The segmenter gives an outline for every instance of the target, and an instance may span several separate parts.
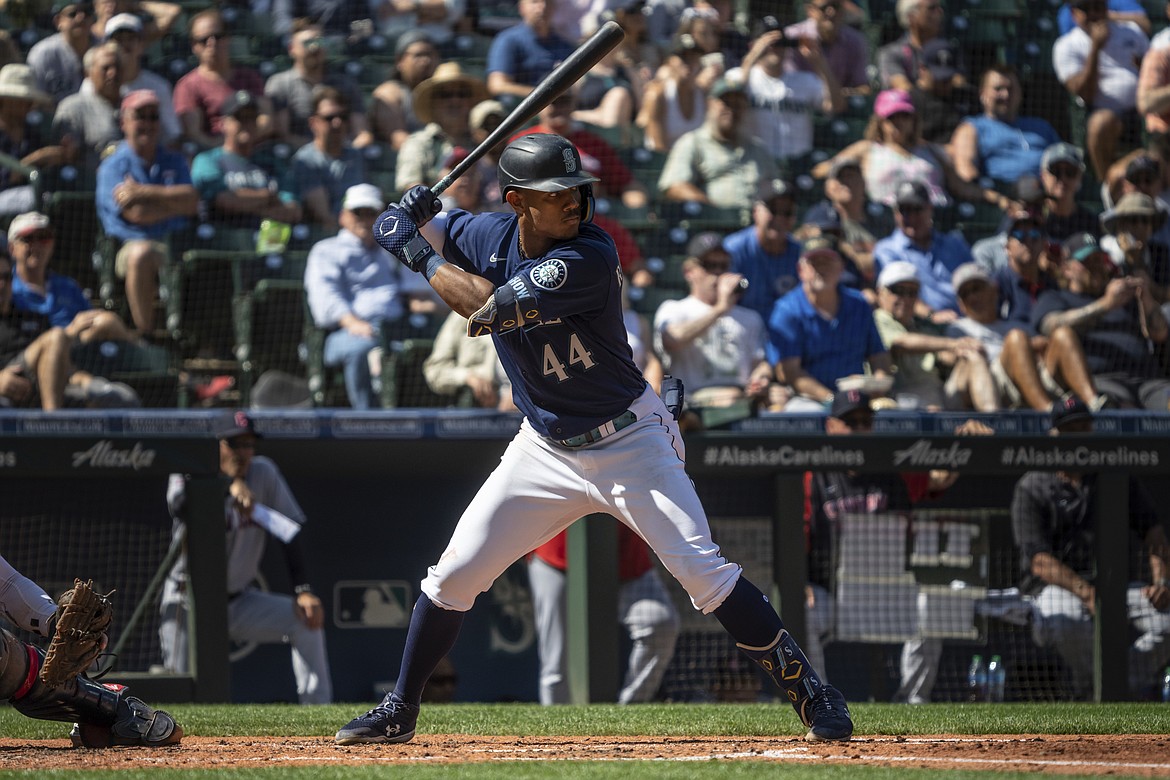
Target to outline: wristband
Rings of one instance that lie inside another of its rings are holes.
[[[297,595],[306,594],[311,594],[313,593],[311,585],[307,583],[303,583],[296,586],[295,585],[294,592]]]
[[[422,270],[424,277],[429,281],[433,278],[439,267],[446,264],[445,259],[432,251],[431,257],[427,258],[426,263]]]

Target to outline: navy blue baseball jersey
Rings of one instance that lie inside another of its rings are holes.
[[[447,214],[444,258],[464,269],[488,279],[496,286],[495,301],[498,314],[493,323],[471,323],[472,335],[490,334],[512,386],[514,402],[540,434],[559,440],[582,434],[622,414],[645,389],[646,381],[633,361],[623,321],[621,297],[622,274],[614,242],[606,232],[591,223],[582,225],[577,238],[556,243],[543,257],[527,258],[518,250],[518,218],[513,214],[491,213],[476,215],[455,209]]]

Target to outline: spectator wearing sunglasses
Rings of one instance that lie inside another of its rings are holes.
[[[894,191],[894,212],[896,228],[891,235],[878,241],[874,249],[875,266],[879,275],[886,266],[895,261],[908,261],[917,268],[922,286],[915,313],[936,323],[950,322],[958,316],[958,302],[951,284],[951,275],[957,267],[972,260],[970,251],[966,243],[956,235],[939,231],[934,226],[934,209],[928,188],[921,181],[905,180],[897,184]]]
[[[947,337],[940,326],[915,315],[914,311],[921,286],[916,268],[908,262],[896,261],[885,267],[877,281],[877,306],[874,318],[883,342],[890,353],[894,371],[894,383],[891,392],[901,407],[938,411],[944,409],[975,409],[979,411],[995,411],[999,408],[993,381],[982,344],[974,337]],[[949,371],[945,384],[941,373],[944,366]]]
[[[54,103],[58,103],[65,97],[78,91],[84,78],[82,59],[85,53],[96,41],[90,30],[92,7],[83,3],[65,3],[54,6],[53,23],[57,32],[35,44],[29,51],[26,60],[36,77],[38,87],[52,97]]]
[[[297,149],[316,136],[312,125],[315,89],[328,85],[339,91],[349,107],[349,117],[346,123],[346,138],[358,149],[372,142],[373,138],[367,126],[362,92],[354,79],[343,72],[329,72],[327,65],[327,43],[322,26],[307,19],[297,19],[288,43],[288,53],[292,60],[292,67],[269,76],[263,92],[273,101],[278,126],[277,133]]]
[[[125,140],[99,165],[97,175],[96,206],[105,234],[118,242],[115,263],[116,275],[125,281],[126,296],[133,322],[139,333],[150,334],[155,330],[159,269],[169,261],[168,234],[186,227],[189,218],[197,213],[199,198],[184,156],[161,146],[160,100],[154,92],[145,89],[131,92],[122,99],[120,121]]]
[[[210,149],[219,146],[223,140],[224,105],[230,97],[242,89],[257,97],[263,96],[264,82],[259,73],[250,68],[234,65],[230,59],[231,35],[219,10],[212,8],[193,15],[189,28],[192,52],[198,59],[198,65],[176,82],[174,93],[174,107],[182,126],[185,139],[196,144],[201,149]],[[264,99],[259,116],[262,123],[257,129],[257,139],[268,138],[273,133],[272,106]]]
[[[292,160],[292,172],[294,185],[310,221],[329,230],[336,230],[344,196],[348,188],[366,181],[365,158],[349,141],[349,128],[352,117],[350,106],[343,94],[334,87],[322,85],[314,89],[310,121],[313,139],[296,151]]]
[[[1006,214],[1000,226],[1000,233],[1004,255],[1004,263],[990,272],[998,290],[998,314],[1002,319],[1023,323],[1030,323],[1032,310],[1040,295],[1048,290],[1057,288],[1056,278],[1051,272],[1059,261],[1059,257],[1053,258],[1051,268],[1045,256],[1049,239],[1035,213],[1025,210],[1018,210]]]
[[[1043,227],[1053,243],[1048,254],[1055,258],[1060,256],[1060,243],[1077,233],[1088,233],[1099,237],[1101,232],[1098,216],[1079,203],[1076,198],[1082,184],[1086,167],[1082,150],[1072,144],[1061,142],[1048,146],[1041,158],[1040,180],[1044,195],[1043,214]]]
[[[132,13],[119,13],[104,23],[105,40],[115,42],[121,51],[122,79],[122,95],[138,90],[146,89],[156,93],[159,103],[161,138],[166,145],[173,145],[181,135],[181,127],[173,106],[173,93],[170,81],[152,71],[141,66],[148,40],[142,20]]]
[[[395,187],[402,192],[418,184],[430,184],[436,181],[443,162],[456,146],[475,148],[470,119],[472,108],[487,98],[487,88],[482,80],[464,72],[457,62],[444,62],[437,67],[431,77],[419,83],[412,92],[413,112],[425,125],[422,129],[409,135],[400,149],[397,158]]]

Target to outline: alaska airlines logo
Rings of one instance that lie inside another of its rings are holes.
[[[920,439],[907,449],[894,451],[894,466],[906,465],[916,467],[945,468],[952,468],[964,466],[969,462],[972,452],[971,448],[961,447],[957,441],[947,448],[933,448],[927,439]]]
[[[573,149],[569,148],[565,148],[563,151],[563,156],[566,173],[574,173],[577,169],[576,158]]]
[[[531,281],[539,287],[548,290],[556,290],[563,286],[567,278],[567,267],[564,261],[553,258],[545,261],[533,268],[530,274]]]
[[[136,442],[131,449],[116,449],[110,440],[100,440],[87,450],[72,453],[72,467],[76,469],[87,465],[92,468],[110,468],[138,470],[151,467],[156,457],[156,450],[142,447],[141,442]]]

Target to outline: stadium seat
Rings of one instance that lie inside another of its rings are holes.
[[[235,333],[235,356],[240,365],[238,386],[241,405],[246,406],[250,403],[251,391],[256,381],[265,370],[276,369],[295,375],[303,373],[300,338],[304,331],[305,297],[303,283],[298,279],[265,278],[258,281],[253,289],[237,296],[233,306],[233,322]]]
[[[422,369],[423,364],[430,355],[433,348],[433,339],[409,339],[401,343],[400,349],[384,352],[382,375],[381,401],[384,408],[406,408],[439,407],[455,405],[457,396],[440,395],[431,390],[425,379]]]
[[[44,212],[48,217],[56,235],[56,244],[51,263],[53,271],[74,278],[84,290],[95,291],[99,289],[99,279],[95,267],[94,252],[99,229],[99,222],[95,202],[95,193],[91,190],[86,191],[54,192],[44,197]]]

